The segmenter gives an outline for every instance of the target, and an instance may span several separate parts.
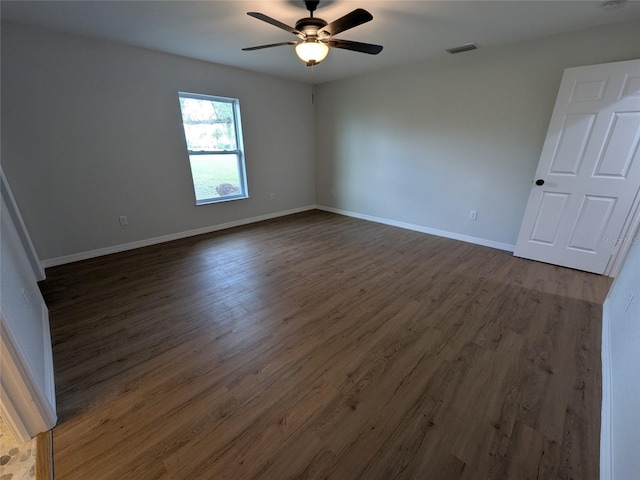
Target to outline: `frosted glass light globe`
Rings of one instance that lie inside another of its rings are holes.
[[[329,48],[326,44],[315,40],[307,40],[296,45],[295,50],[298,57],[307,64],[311,63],[315,64],[319,63],[326,58]]]

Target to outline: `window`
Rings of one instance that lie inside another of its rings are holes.
[[[248,197],[241,131],[239,104],[237,99],[179,92],[179,99],[196,200],[197,205],[244,198]]]

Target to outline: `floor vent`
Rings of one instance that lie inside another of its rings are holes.
[[[479,48],[476,43],[468,43],[470,44],[465,44],[445,50],[451,54],[456,54],[468,51],[475,50]]]

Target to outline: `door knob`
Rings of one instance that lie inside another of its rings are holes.
[[[545,183],[543,179],[539,179],[537,180],[536,180],[535,184],[539,186],[541,186]]]

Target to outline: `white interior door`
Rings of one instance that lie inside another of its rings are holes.
[[[622,237],[639,200],[640,178],[640,60],[629,61],[565,69],[564,73],[516,246],[514,255],[544,262],[602,274],[613,260],[621,244],[630,240]]]

